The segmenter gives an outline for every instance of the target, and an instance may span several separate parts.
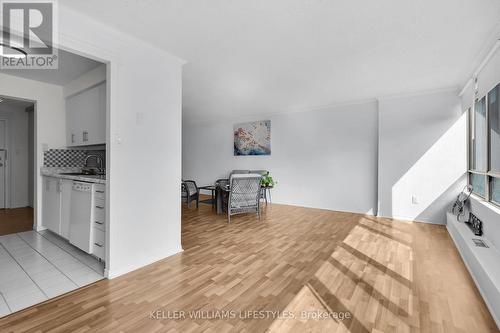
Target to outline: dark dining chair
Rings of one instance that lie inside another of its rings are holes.
[[[194,200],[196,200],[196,208],[200,207],[199,206],[199,190],[197,186],[195,181],[191,180],[186,180],[182,182],[182,199],[186,201],[187,203],[188,208],[190,207],[190,203]]]
[[[220,179],[216,180],[215,185],[218,186],[222,186],[229,185],[229,179],[225,178],[226,179]]]

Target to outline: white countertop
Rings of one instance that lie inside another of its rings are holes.
[[[62,173],[72,173],[81,172],[81,168],[76,167],[41,167],[41,175],[46,176],[64,179],[74,180],[94,183],[99,184],[106,184],[106,176],[88,175],[66,175]]]

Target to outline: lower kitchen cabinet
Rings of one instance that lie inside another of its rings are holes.
[[[61,232],[61,188],[60,179],[58,178],[43,176],[43,186],[42,209],[42,223],[44,227],[55,233],[60,234]]]
[[[105,185],[82,182],[47,176],[43,176],[43,183],[42,212],[42,225],[46,228],[68,240],[72,244],[86,252],[91,254],[100,259],[105,261],[106,249],[106,216],[105,193]]]
[[[72,181],[54,177],[44,176],[43,179],[42,215],[42,225],[51,231],[68,239],[70,214],[70,206]]]
[[[93,245],[92,254],[99,258],[103,260],[105,259],[105,232],[99,229],[95,228],[93,230]]]
[[[102,185],[96,185],[94,189],[94,210],[92,236],[93,236],[92,253],[95,256],[105,261],[106,243],[106,222],[105,193],[105,187]]]

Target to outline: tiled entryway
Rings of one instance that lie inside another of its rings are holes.
[[[47,231],[42,232],[28,231],[15,234],[0,236],[0,317],[4,316],[33,305],[103,279],[104,263],[73,246],[63,239]]]

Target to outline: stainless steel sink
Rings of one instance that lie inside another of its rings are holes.
[[[80,176],[84,176],[88,174],[80,173],[73,173],[69,172],[71,173],[59,173],[62,175],[67,175]]]
[[[87,178],[100,179],[106,179],[106,175],[87,174],[83,173],[78,173],[74,172],[76,173],[60,173],[60,175],[74,176],[78,176]]]
[[[100,179],[106,179],[106,175],[88,175],[84,174],[86,175],[80,175],[85,178]]]

